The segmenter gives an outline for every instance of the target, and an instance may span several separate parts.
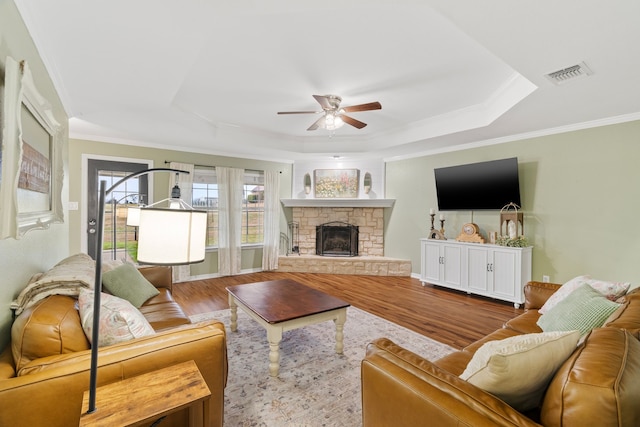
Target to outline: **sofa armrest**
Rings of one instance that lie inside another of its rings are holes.
[[[11,348],[11,343],[0,353],[0,380],[15,377],[15,365],[13,361],[12,351]]]
[[[211,392],[210,417],[211,426],[221,426],[223,417],[224,388],[226,384],[227,370],[226,338],[224,325],[216,321],[209,321],[176,328],[149,336],[102,348],[99,352],[97,382],[100,386],[190,360],[195,361]],[[21,425],[38,426],[62,426],[78,425],[81,412],[87,409],[82,407],[83,392],[89,388],[90,364],[90,350],[48,357],[29,363],[30,373],[13,378],[0,380],[0,425],[14,425],[18,420]],[[168,417],[161,425],[174,426],[183,424],[184,413],[176,413]]]
[[[561,286],[561,284],[549,283],[543,282],[531,281],[526,284],[524,289],[525,297],[525,310],[536,309],[541,308],[551,295],[557,291]]]
[[[414,426],[418,425],[451,426],[471,425],[479,427],[500,426],[540,426],[494,396],[465,381],[385,338],[381,338],[368,345],[365,358],[362,362],[362,393],[363,427],[384,426]]]
[[[150,282],[157,288],[165,288],[172,292],[173,275],[172,277],[172,268],[169,266],[143,266],[138,268],[141,274]]]

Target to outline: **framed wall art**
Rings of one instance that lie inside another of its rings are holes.
[[[0,156],[0,238],[19,238],[30,230],[48,228],[50,224],[63,221],[63,210],[61,198],[63,179],[62,148],[62,127],[55,119],[50,105],[42,95],[38,92],[29,69],[25,62],[18,63],[11,58],[7,58],[5,73],[2,152]]]
[[[359,185],[359,169],[314,169],[315,198],[357,198]]]

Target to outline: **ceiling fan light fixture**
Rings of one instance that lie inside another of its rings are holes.
[[[314,99],[321,105],[323,111],[289,111],[279,112],[276,114],[316,114],[323,113],[306,131],[314,131],[321,128],[333,131],[343,126],[345,123],[358,129],[364,128],[367,124],[356,119],[346,114],[365,111],[378,110],[382,108],[381,104],[377,101],[364,104],[353,105],[342,108],[340,107],[341,97],[334,95],[313,95]]]
[[[343,126],[344,122],[341,117],[334,112],[332,111],[327,111],[325,114],[325,118],[324,125],[325,129],[330,130],[334,130],[339,128]]]

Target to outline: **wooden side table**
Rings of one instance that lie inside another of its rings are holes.
[[[88,407],[89,392],[85,391],[83,398],[82,409],[79,426],[90,426],[94,427],[103,426],[143,426],[155,421],[169,414],[176,412],[185,408],[189,408],[189,426],[193,427],[197,425],[209,426],[210,414],[210,399],[211,393],[194,361],[189,361],[96,388],[96,412],[89,414],[85,413]]]

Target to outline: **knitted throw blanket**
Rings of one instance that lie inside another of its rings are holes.
[[[29,284],[21,291],[16,300],[11,303],[11,309],[15,311],[16,316],[26,309],[41,300],[51,295],[57,295],[78,296],[81,288],[93,289],[95,278],[95,264],[92,258],[86,254],[81,253],[71,256],[61,261],[45,273],[33,276]]]

